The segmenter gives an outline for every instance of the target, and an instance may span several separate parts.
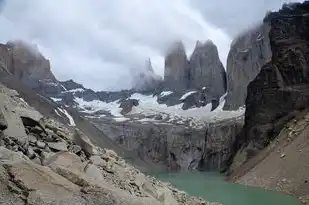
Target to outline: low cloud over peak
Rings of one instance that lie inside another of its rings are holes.
[[[114,0],[110,1],[104,0],[63,0],[5,0],[1,11],[0,20],[1,27],[0,41],[4,43],[9,40],[20,39],[37,45],[39,49],[51,62],[52,70],[58,79],[62,80],[73,79],[91,88],[98,90],[116,90],[131,87],[132,77],[144,69],[146,59],[150,58],[155,72],[162,76],[164,69],[164,53],[171,43],[180,40],[184,42],[188,55],[192,52],[197,40],[205,41],[210,38],[218,47],[221,59],[225,65],[230,43],[232,39],[221,29],[208,22],[202,15],[203,11],[193,3],[198,1],[180,0],[159,0],[153,1],[149,0]]]

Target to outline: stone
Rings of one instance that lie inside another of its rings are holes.
[[[102,167],[106,167],[107,165],[106,161],[101,158],[101,157],[97,155],[95,156],[91,156],[89,159],[91,163],[97,166]]]
[[[2,112],[0,108],[0,130],[4,130],[7,129],[8,125],[3,113]]]
[[[28,139],[23,123],[19,115],[15,112],[15,108],[11,101],[10,97],[9,97],[3,93],[0,93],[0,100],[1,98],[0,105],[0,109],[5,117],[7,124],[8,124],[7,129],[3,130],[4,135],[8,136],[13,139],[19,142],[17,143],[19,144],[23,144],[27,143]]]
[[[284,153],[280,155],[280,158],[285,158],[286,157],[286,153],[285,155]]]
[[[93,155],[98,155],[98,151],[96,147],[95,147],[87,136],[83,133],[77,129],[75,129],[75,133],[73,139],[74,143],[78,145],[85,151],[86,155],[90,156]]]
[[[82,149],[81,148],[81,147],[77,145],[73,145],[70,149],[70,151],[74,153],[75,154],[76,154],[80,153]]]
[[[35,157],[35,153],[31,147],[30,146],[27,150],[27,153],[26,153],[29,158],[32,159]]]
[[[41,141],[37,141],[36,144],[37,147],[43,149],[45,148],[46,144],[46,143]]]
[[[50,149],[57,151],[68,151],[67,146],[68,145],[64,142],[58,142],[52,143],[54,142],[49,142],[47,143]]]
[[[39,135],[43,133],[43,129],[42,128],[38,126],[33,126],[35,127],[31,127],[30,132],[34,133]]]
[[[86,166],[85,171],[86,175],[97,181],[103,181],[104,179],[102,174],[100,170],[96,165],[92,164],[88,164],[88,166]]]
[[[28,134],[28,140],[30,144],[35,145],[37,141],[37,138],[34,136],[30,134],[29,136]]]

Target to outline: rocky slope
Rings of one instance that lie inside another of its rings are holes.
[[[230,51],[229,51],[227,63],[227,93],[226,102],[224,108],[226,110],[236,110],[240,107],[245,105],[245,102],[247,94],[247,87],[250,82],[255,78],[261,69],[264,64],[271,60],[271,52],[269,38],[269,26],[266,22],[246,32],[238,37],[232,42]]]
[[[286,123],[300,114],[302,110],[308,108],[309,99],[308,90],[309,86],[308,71],[308,56],[309,12],[309,1],[303,3],[287,4],[279,11],[271,13],[267,15],[264,21],[270,25],[270,42],[272,53],[272,61],[264,65],[258,75],[248,86],[248,95],[246,101],[245,123],[243,131],[237,138],[238,144],[236,146],[239,150],[235,158],[231,168],[234,172],[233,176],[239,177],[243,175],[245,179],[254,174],[264,182],[264,179],[269,180],[265,186],[269,188],[274,188],[276,183],[286,174],[293,183],[289,184],[290,188],[282,189],[298,196],[307,195],[309,194],[301,188],[306,180],[302,177],[302,173],[308,171],[305,165],[299,170],[299,164],[295,158],[287,158],[288,167],[284,170],[280,165],[284,164],[277,158],[278,154],[271,152],[269,158],[263,161],[263,157],[252,158],[267,146],[276,142],[276,139],[289,142],[288,138],[292,138],[293,132],[297,132],[295,139],[291,139],[292,142],[280,145],[281,149],[277,149],[283,159],[285,156],[283,149],[289,150],[291,157],[298,156],[298,148],[293,150],[294,147],[300,146],[304,139],[301,133],[305,128],[296,129],[290,128],[292,132],[287,136],[284,127]],[[267,169],[265,167],[266,163],[275,163]],[[306,125],[307,120],[302,120],[298,123]],[[255,179],[249,184],[259,185]],[[306,152],[301,152],[302,157],[308,157]],[[254,172],[254,168],[257,163],[258,171]],[[272,174],[265,174],[268,169]],[[265,179],[270,175],[274,178]],[[252,169],[247,176],[245,173]],[[291,170],[296,171],[293,175]]]
[[[96,147],[83,132],[77,129],[67,127],[51,118],[45,118],[21,99],[17,92],[0,85],[0,111],[0,177],[1,185],[0,204],[32,204],[36,205],[47,204],[100,204],[104,205],[129,204],[193,204],[208,204],[208,203],[189,196],[184,193],[173,188],[167,184],[145,175],[127,163],[113,151]]]

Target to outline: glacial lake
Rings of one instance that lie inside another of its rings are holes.
[[[224,205],[301,205],[301,203],[295,198],[280,192],[270,191],[259,188],[250,187],[225,181],[223,176],[218,173],[200,172],[184,172],[182,173],[164,173],[156,174],[155,177],[163,181],[169,182],[177,188],[184,191],[193,196],[201,197],[207,201],[212,202],[218,202]]]

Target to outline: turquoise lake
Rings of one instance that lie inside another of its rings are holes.
[[[183,173],[161,173],[156,175],[157,178],[163,181],[169,182],[177,188],[187,192],[189,194],[195,196],[200,197],[210,202],[218,202],[224,205],[301,205],[301,203],[295,198],[280,192],[270,191],[258,188],[250,187],[244,185],[236,184],[225,181],[223,176],[218,173],[200,172],[185,172]]]

